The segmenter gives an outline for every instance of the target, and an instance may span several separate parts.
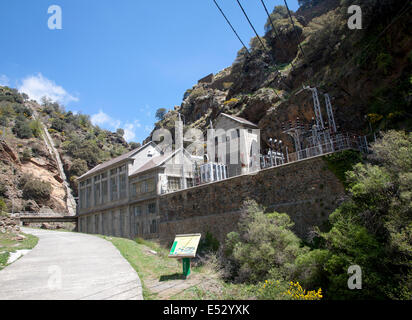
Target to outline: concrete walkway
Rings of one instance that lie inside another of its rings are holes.
[[[137,273],[110,242],[95,236],[77,233],[22,228],[23,232],[32,234],[39,237],[39,242],[33,250],[12,264],[0,271],[0,300],[8,299],[37,300],[107,300],[125,299],[136,300],[143,300],[141,283]]]

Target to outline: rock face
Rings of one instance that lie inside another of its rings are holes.
[[[388,126],[407,129],[411,127],[410,121],[395,121],[394,114],[403,114],[407,120],[410,103],[411,84],[408,80],[412,67],[410,53],[412,48],[411,29],[412,15],[409,11],[389,27],[383,36],[378,37],[384,26],[389,25],[400,9],[401,4],[394,0],[372,1],[365,8],[363,30],[350,31],[347,26],[347,5],[338,0],[318,0],[309,5],[302,6],[295,14],[298,37],[288,19],[276,20],[279,36],[269,31],[264,37],[268,51],[258,47],[252,48],[250,56],[240,51],[234,64],[212,76],[206,76],[185,93],[180,108],[170,111],[165,120],[157,123],[154,129],[172,127],[178,111],[185,116],[186,125],[204,130],[222,112],[239,116],[256,123],[261,130],[262,147],[269,137],[278,137],[293,149],[291,138],[282,133],[282,122],[295,121],[297,117],[309,123],[314,116],[312,94],[307,90],[301,90],[303,85],[317,87],[320,93],[319,97],[325,119],[326,115],[323,93],[329,93],[337,124],[342,130],[360,134],[370,134],[366,115],[373,113],[381,114],[385,121],[374,126],[375,131]],[[303,55],[298,45],[304,50]]]
[[[9,216],[0,216],[0,233],[12,233],[16,234],[20,232],[19,221],[18,219],[7,217]]]

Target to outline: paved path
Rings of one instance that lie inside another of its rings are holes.
[[[12,264],[0,271],[0,300],[9,299],[13,300],[17,299],[30,300],[34,299],[45,300],[49,299],[62,300],[71,300],[84,299],[88,300],[123,299],[139,300],[143,299],[140,279],[135,271],[110,242],[95,236],[85,234],[22,228],[23,232],[32,234],[39,237],[39,242],[33,250]]]

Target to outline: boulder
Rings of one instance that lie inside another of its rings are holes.
[[[48,223],[42,223],[41,226],[42,229],[53,229],[52,226]]]

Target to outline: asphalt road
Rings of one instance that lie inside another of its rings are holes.
[[[39,242],[34,249],[7,267],[0,271],[0,300],[119,300],[143,300],[141,283],[137,274],[112,243],[96,236],[86,234],[23,228],[23,232],[32,234],[39,237]]]

